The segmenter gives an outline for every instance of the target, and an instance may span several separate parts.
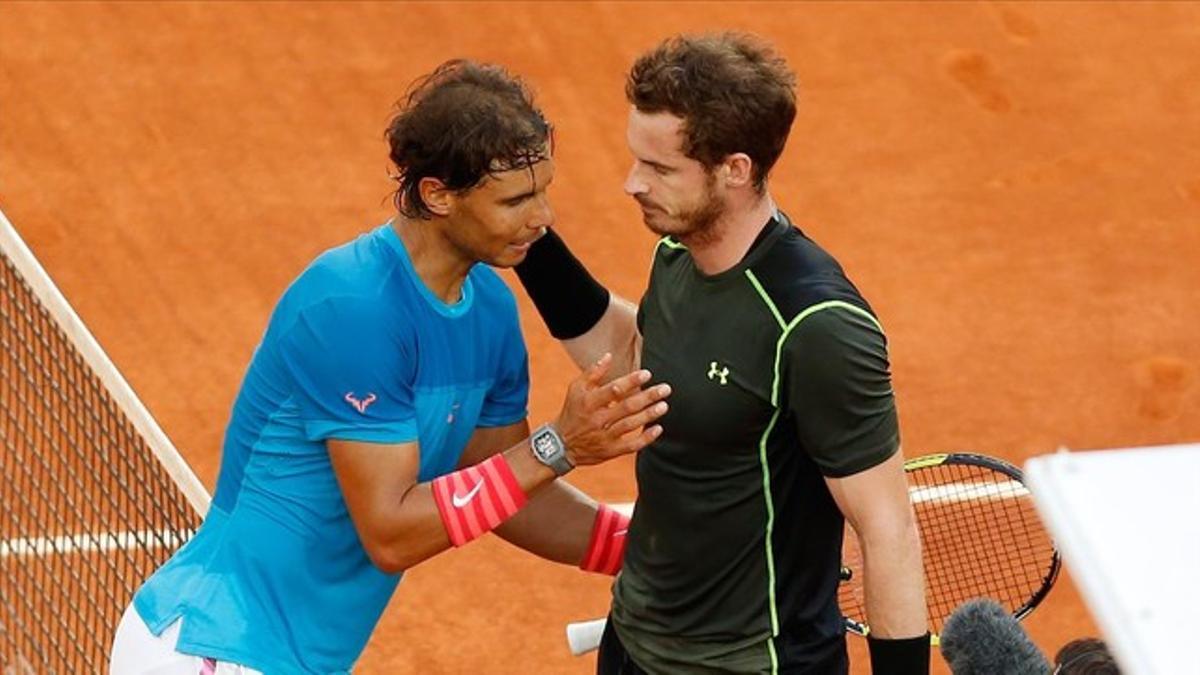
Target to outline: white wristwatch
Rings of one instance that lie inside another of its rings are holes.
[[[565,444],[555,428],[550,424],[543,424],[534,431],[530,438],[531,449],[536,459],[553,470],[557,476],[562,476],[573,469],[574,465],[567,456]]]

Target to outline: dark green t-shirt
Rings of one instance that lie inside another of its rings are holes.
[[[740,264],[713,277],[700,274],[687,249],[667,237],[656,250],[649,286],[637,312],[643,340],[642,365],[673,388],[661,438],[637,456],[638,499],[630,526],[624,567],[614,586],[613,624],[634,661],[650,673],[730,672],[734,673],[825,672],[828,663],[844,663],[844,627],[836,601],[843,521],[823,478],[847,476],[879,464],[899,449],[898,427],[884,335],[869,307],[834,260],[780,214],[769,223]]]

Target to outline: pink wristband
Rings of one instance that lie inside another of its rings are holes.
[[[456,547],[464,545],[494,528],[518,512],[526,503],[527,497],[502,454],[497,454],[481,463],[437,478],[431,484],[434,499],[451,542]]]
[[[582,570],[612,575],[616,574],[621,570],[626,544],[626,536],[630,520],[627,516],[603,504],[599,504],[594,522],[588,548],[579,566]]]

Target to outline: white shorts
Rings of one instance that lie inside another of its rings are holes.
[[[181,653],[174,650],[179,636],[181,620],[175,621],[158,636],[153,635],[131,604],[124,613],[115,634],[110,659],[110,675],[262,675],[259,671],[235,664]]]

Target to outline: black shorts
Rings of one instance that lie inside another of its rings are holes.
[[[628,654],[616,633],[610,616],[604,630],[599,648],[596,671],[597,675],[649,675],[637,665]]]

